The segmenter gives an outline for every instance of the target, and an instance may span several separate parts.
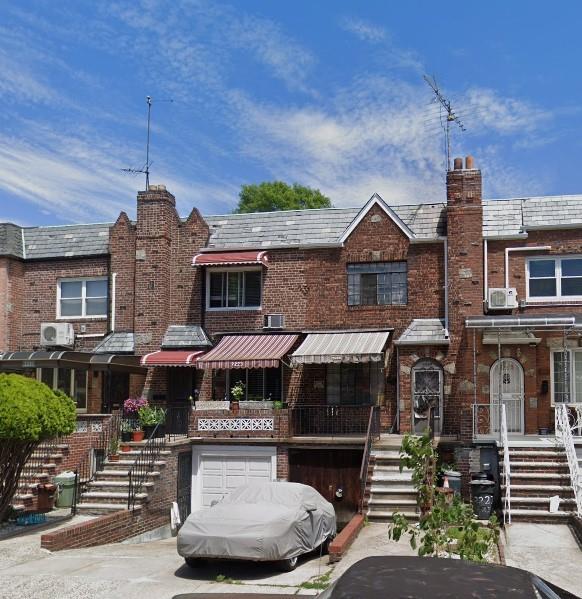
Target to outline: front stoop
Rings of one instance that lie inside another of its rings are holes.
[[[417,492],[412,483],[412,472],[407,469],[400,472],[400,449],[402,437],[398,435],[383,435],[380,440],[374,443],[371,453],[370,465],[364,503],[364,512],[370,521],[379,522],[392,522],[393,513],[398,512],[410,519],[417,520],[419,516],[417,505]]]
[[[575,500],[570,478],[566,455],[564,449],[560,447],[542,447],[509,447],[511,475],[511,515],[512,521],[519,522],[564,524],[575,512]],[[550,513],[549,508],[550,497],[559,495],[561,500],[558,512]],[[505,499],[505,486],[502,486],[503,502]],[[503,463],[501,459],[500,466],[503,471]],[[503,448],[500,453],[503,457]]]
[[[121,510],[127,509],[129,496],[129,472],[139,455],[139,451],[121,452],[119,461],[105,461],[102,470],[96,472],[94,479],[88,483],[86,491],[82,493],[77,508],[77,513],[91,515],[106,514]],[[147,479],[142,485],[140,493],[136,494],[136,507],[141,507],[149,501],[149,496],[155,485],[155,481],[159,476],[166,463],[163,459],[157,459],[147,475]],[[160,458],[169,453],[167,450],[160,453]]]

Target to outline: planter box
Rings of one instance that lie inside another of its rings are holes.
[[[205,411],[226,410],[230,410],[230,401],[197,401],[195,404],[195,409],[198,411]]]
[[[266,400],[267,401],[240,401],[239,404],[240,409],[249,410],[270,410],[274,409],[274,401],[270,401]]]

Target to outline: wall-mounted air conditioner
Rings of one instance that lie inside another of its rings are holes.
[[[507,310],[515,308],[518,306],[517,299],[517,293],[515,288],[490,288],[488,291],[488,310]]]
[[[41,323],[40,340],[40,346],[68,346],[72,347],[74,344],[74,329],[72,323]]]
[[[280,329],[284,327],[284,315],[280,314],[266,314],[264,320],[264,328],[269,329]]]

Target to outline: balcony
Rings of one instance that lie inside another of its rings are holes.
[[[292,407],[291,412],[290,431],[292,436],[366,436],[371,406],[329,405],[302,405]]]

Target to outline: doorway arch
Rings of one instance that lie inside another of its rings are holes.
[[[522,365],[515,358],[499,358],[492,366],[490,370],[490,418],[491,432],[496,433],[500,431],[501,417],[500,405],[505,405],[507,420],[507,428],[509,433],[515,433],[524,434],[524,374]]]

